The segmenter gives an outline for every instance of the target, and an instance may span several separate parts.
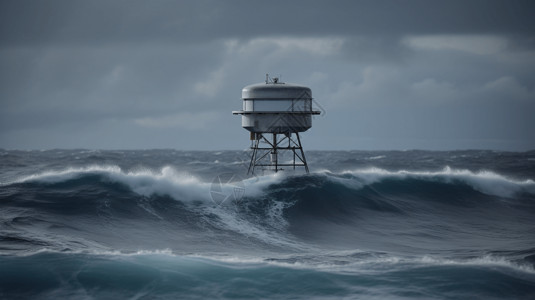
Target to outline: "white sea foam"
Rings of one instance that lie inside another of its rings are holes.
[[[51,183],[55,183],[60,182],[78,177],[88,173],[118,173],[122,170],[117,166],[102,166],[94,165],[96,166],[91,166],[75,168],[68,168],[60,170],[56,170],[46,171],[30,175],[22,176],[14,180],[0,183],[0,185],[7,185],[11,184],[35,181]]]
[[[386,158],[386,156],[384,155],[380,155],[378,156],[374,156],[366,158],[368,160],[376,160]]]
[[[48,171],[20,177],[16,180],[0,183],[0,185],[7,185],[16,183],[33,182],[56,183],[78,178],[87,175],[95,174],[100,175],[106,180],[125,184],[138,194],[146,196],[155,195],[168,195],[176,199],[187,201],[188,200],[211,201],[210,192],[211,182],[204,182],[195,176],[184,172],[180,172],[171,166],[166,166],[157,171],[146,169],[141,169],[133,171],[123,171],[119,166],[101,166],[97,165],[77,168],[67,168],[62,170]],[[265,176],[260,179],[256,178],[248,179],[243,181],[246,187],[246,192],[252,195],[258,195],[263,187],[277,180],[269,176]],[[222,187],[228,190],[232,190],[235,185],[227,183],[222,183]]]
[[[96,247],[92,249],[82,249],[72,250],[66,251],[48,248],[41,248],[35,251],[19,252],[15,255],[24,257],[29,256],[45,253],[70,254],[82,254],[86,255],[107,256],[133,256],[154,255],[177,256],[170,248],[161,249],[145,250],[143,249],[135,251],[125,251],[117,250],[103,249]]]
[[[35,181],[49,183],[55,183],[77,178],[86,175],[97,174],[112,182],[119,182],[128,185],[135,192],[145,196],[149,196],[154,194],[161,195],[168,195],[176,199],[185,200],[193,200],[210,201],[210,183],[203,182],[196,177],[190,174],[178,172],[172,167],[166,166],[157,171],[145,169],[125,172],[119,166],[97,166],[99,165],[79,168],[69,168],[57,171],[49,171],[22,177],[11,182],[2,183],[2,185]]]
[[[480,192],[492,195],[507,197],[513,196],[516,192],[525,191],[535,194],[535,182],[531,179],[521,180],[517,180],[489,171],[483,171],[475,172],[463,169],[452,169],[448,166],[443,169],[438,171],[410,171],[406,170],[392,171],[379,168],[370,168],[345,171],[341,174],[349,174],[356,177],[365,184],[372,184],[387,179],[395,178],[399,179],[412,178],[439,182],[450,183],[457,181],[464,182]]]
[[[325,251],[300,255],[283,255],[273,258],[250,256],[222,255],[211,255],[195,254],[187,256],[217,261],[228,264],[248,266],[250,265],[255,266],[261,265],[300,269],[309,269],[327,272],[355,274],[377,274],[410,269],[419,268],[450,266],[480,267],[491,268],[502,268],[530,274],[535,274],[535,269],[533,266],[512,261],[505,258],[488,255],[469,259],[449,259],[430,256],[399,256],[383,253],[375,253],[363,251],[343,250],[339,253],[325,252]],[[356,258],[342,254],[349,252],[358,252],[364,254],[371,254],[364,258]]]
[[[169,165],[157,170],[142,169],[133,171],[124,171],[120,167],[112,165],[103,166],[96,165],[77,168],[67,168],[62,170],[48,171],[21,177],[12,181],[0,183],[0,186],[18,183],[36,181],[50,183],[55,183],[77,178],[89,174],[98,174],[113,182],[119,182],[127,185],[135,192],[145,196],[156,195],[167,195],[182,201],[194,200],[201,201],[211,201],[210,188],[212,183],[203,181],[194,175],[178,171]],[[521,180],[515,180],[491,171],[482,171],[476,172],[463,169],[453,169],[449,167],[436,171],[414,171],[406,170],[392,171],[373,167],[364,169],[349,170],[336,174],[328,170],[317,170],[315,174],[324,175],[333,180],[355,189],[387,179],[401,179],[410,178],[447,183],[459,181],[469,185],[480,192],[492,195],[507,197],[513,196],[517,192],[525,191],[531,193],[535,193],[535,181],[531,179]],[[244,197],[254,197],[264,194],[270,185],[281,183],[294,174],[280,173],[248,178],[241,181],[245,190]],[[232,183],[222,183],[222,189],[232,191],[236,185]]]
[[[119,182],[126,184],[135,192],[141,195],[147,196],[156,195],[168,195],[176,199],[183,201],[189,201],[193,200],[202,201],[210,201],[210,183],[203,182],[198,178],[190,174],[178,172],[172,167],[167,166],[156,172],[149,170],[140,170],[132,172],[122,172],[106,173],[107,177],[112,181]]]
[[[425,256],[417,260],[419,262],[425,265],[440,265],[471,266],[490,266],[510,268],[520,271],[532,274],[535,274],[535,270],[533,266],[527,264],[523,264],[511,261],[503,257],[487,255],[485,256],[461,260],[459,259],[450,259],[436,258],[428,256]]]
[[[305,246],[291,238],[291,236],[281,235],[280,227],[279,230],[274,230],[278,225],[284,228],[284,224],[276,224],[276,218],[255,222],[255,220],[250,220],[238,214],[235,210],[225,206],[206,206],[204,209],[209,213],[203,214],[205,222],[213,224],[219,228],[235,232],[250,239],[256,240],[271,246],[276,246],[283,247],[287,249],[300,249]],[[267,221],[271,223],[270,226],[263,225],[263,221]],[[215,215],[219,218],[210,218],[211,214]],[[282,218],[282,211],[279,216]]]
[[[420,268],[451,266],[492,268],[510,270],[535,275],[535,268],[530,264],[512,261],[504,257],[488,255],[465,259],[452,259],[426,255],[420,256],[401,256],[385,253],[377,253],[359,250],[323,251],[308,249],[313,252],[307,252],[304,248],[302,254],[279,255],[275,257],[264,256],[194,253],[186,254],[173,252],[170,248],[149,250],[143,249],[135,251],[108,250],[99,248],[64,251],[44,248],[29,252],[19,252],[16,256],[31,256],[43,253],[76,254],[101,256],[124,257],[149,256],[161,256],[200,259],[225,264],[230,267],[241,267],[245,268],[252,267],[271,266],[295,269],[301,269],[350,274],[378,274]],[[352,255],[362,253],[362,257]]]

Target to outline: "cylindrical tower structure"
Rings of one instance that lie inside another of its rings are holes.
[[[309,129],[312,125],[312,120],[311,115],[315,113],[312,110],[312,93],[310,88],[291,84],[281,83],[275,78],[272,83],[267,83],[255,84],[247,86],[242,89],[243,108],[242,115],[242,127],[254,133],[278,133],[303,132]]]
[[[243,110],[239,111],[233,111],[233,114],[242,115],[242,127],[251,132],[251,138],[254,142],[252,147],[253,153],[248,173],[254,173],[255,166],[274,167],[275,173],[283,164],[278,164],[277,153],[281,150],[292,150],[294,155],[294,163],[289,165],[294,167],[303,165],[308,173],[308,169],[300,141],[299,132],[307,131],[312,125],[312,115],[320,114],[320,111],[313,110],[312,103],[312,93],[310,88],[300,85],[283,83],[276,78],[270,80],[267,74],[265,83],[252,84],[242,88]],[[267,154],[271,154],[271,163],[260,162]],[[266,142],[270,147],[259,147],[259,140]],[[258,150],[270,150],[263,156],[258,156]],[[300,159],[302,163],[295,164],[295,157]],[[283,147],[281,143],[285,143],[288,139],[288,145]],[[297,140],[292,139],[292,133],[296,136]],[[277,135],[285,135],[279,139]],[[296,153],[297,149],[301,153]]]

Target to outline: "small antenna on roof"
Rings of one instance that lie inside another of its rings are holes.
[[[267,72],[266,75],[265,83],[268,84],[269,80],[269,75]]]

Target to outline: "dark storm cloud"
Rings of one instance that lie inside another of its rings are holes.
[[[535,5],[528,1],[160,1],[0,1],[0,147],[21,148],[83,147],[90,148],[240,148],[245,134],[239,127],[239,118],[230,115],[229,111],[240,108],[240,90],[244,85],[262,81],[266,72],[283,75],[283,80],[311,85],[316,98],[328,112],[309,134],[311,148],[427,148],[496,147],[502,149],[533,149],[535,120],[530,116],[535,109]]]
[[[69,42],[75,43],[162,42],[179,43],[217,38],[250,38],[261,35],[305,35],[309,36],[330,35],[389,35],[453,33],[532,33],[535,26],[533,1],[392,1],[158,1],[57,1],[2,1],[0,13],[0,34],[2,45]]]

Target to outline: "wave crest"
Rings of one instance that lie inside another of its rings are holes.
[[[388,181],[411,183],[416,179],[421,183],[438,183],[450,186],[466,185],[478,192],[489,195],[501,197],[511,197],[518,193],[535,194],[535,183],[532,179],[518,180],[490,171],[482,171],[476,172],[464,169],[453,169],[446,167],[438,171],[415,171],[403,170],[393,171],[377,168],[358,169],[335,173],[328,170],[323,170],[307,175],[288,175],[281,173],[249,178],[242,181],[245,189],[244,197],[253,198],[268,194],[276,190],[280,192],[285,191],[290,193],[312,188],[325,187],[325,182],[331,182],[337,185],[341,185],[355,192],[367,187]],[[98,181],[106,183],[118,183],[126,186],[132,191],[142,196],[165,195],[181,201],[206,201],[211,202],[210,188],[212,183],[204,181],[194,175],[179,171],[170,166],[163,167],[159,170],[140,169],[131,171],[124,171],[118,166],[91,166],[80,168],[69,168],[57,171],[48,171],[21,177],[10,182],[0,183],[0,187],[15,184],[36,183],[53,184],[62,183],[96,175]],[[235,185],[228,183],[221,183],[226,190],[232,190]],[[329,190],[330,193],[336,193],[336,190]],[[381,188],[388,189],[388,185]]]
[[[461,182],[470,186],[474,189],[482,193],[502,197],[510,197],[519,192],[527,192],[531,194],[535,194],[535,183],[532,179],[520,180],[511,179],[506,176],[490,171],[483,170],[476,172],[465,169],[453,169],[446,165],[442,170],[436,171],[415,171],[403,170],[393,171],[377,168],[368,168],[342,172],[341,174],[351,175],[365,185],[369,185],[375,183],[388,179],[394,179],[398,180],[413,179],[450,184],[455,184]]]

